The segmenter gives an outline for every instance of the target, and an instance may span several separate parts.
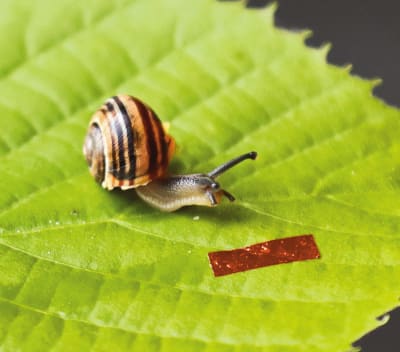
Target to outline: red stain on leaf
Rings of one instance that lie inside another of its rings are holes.
[[[267,266],[297,261],[301,261],[320,258],[320,253],[314,239],[313,235],[303,235],[299,236],[277,239],[256,244],[242,248],[232,250],[212,252],[208,253],[210,263],[212,267],[215,276],[221,276]]]

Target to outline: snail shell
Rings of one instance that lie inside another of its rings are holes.
[[[127,95],[118,95],[109,99],[96,111],[91,120],[84,144],[83,151],[91,172],[96,181],[109,190],[116,188],[127,189],[145,185],[154,180],[164,177],[175,149],[175,141],[167,132],[165,127],[152,109],[137,98]]]

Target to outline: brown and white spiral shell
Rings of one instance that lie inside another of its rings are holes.
[[[127,95],[118,95],[109,99],[96,111],[91,120],[84,144],[83,151],[92,175],[105,188],[109,190],[116,188],[127,189],[145,185],[154,180],[162,178],[166,175],[167,169],[175,148],[175,141],[167,132],[160,120],[152,109],[137,98]]]

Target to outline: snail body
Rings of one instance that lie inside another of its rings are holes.
[[[115,188],[127,189],[135,188],[138,196],[151,205],[163,211],[171,212],[185,206],[192,205],[215,206],[220,203],[224,195],[232,202],[235,198],[229,193],[221,188],[215,179],[222,173],[244,160],[256,158],[257,153],[251,152],[240,156],[218,167],[207,174],[167,175],[168,165],[175,151],[175,140],[167,131],[166,125],[162,124],[155,112],[148,106],[137,98],[127,95],[118,95],[107,100],[95,113],[91,119],[83,147],[83,151],[91,173],[97,182],[110,191]]]

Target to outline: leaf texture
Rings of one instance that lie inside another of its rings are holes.
[[[8,0],[0,4],[0,40],[3,50],[0,59],[0,255],[0,346],[3,351],[267,351],[347,351],[352,341],[378,324],[374,317],[398,304],[400,268],[400,223],[399,112],[370,96],[375,83],[350,76],[348,69],[326,65],[327,47],[316,50],[304,46],[305,33],[291,33],[273,27],[273,7],[258,11],[244,9],[240,4],[209,1],[139,0],[86,1],[72,4],[69,0],[20,2]],[[164,121],[169,121],[179,149],[171,165],[172,172],[203,172],[240,153],[255,150],[259,153],[258,161],[244,163],[220,178],[223,185],[237,197],[237,202],[210,209],[192,207],[170,214],[159,213],[139,200],[134,192],[104,191],[92,180],[82,154],[82,144],[90,116],[108,96],[124,92],[140,97],[155,109]],[[322,260],[287,264],[214,279],[207,260],[208,251],[235,248],[260,241],[312,232],[321,250]]]

